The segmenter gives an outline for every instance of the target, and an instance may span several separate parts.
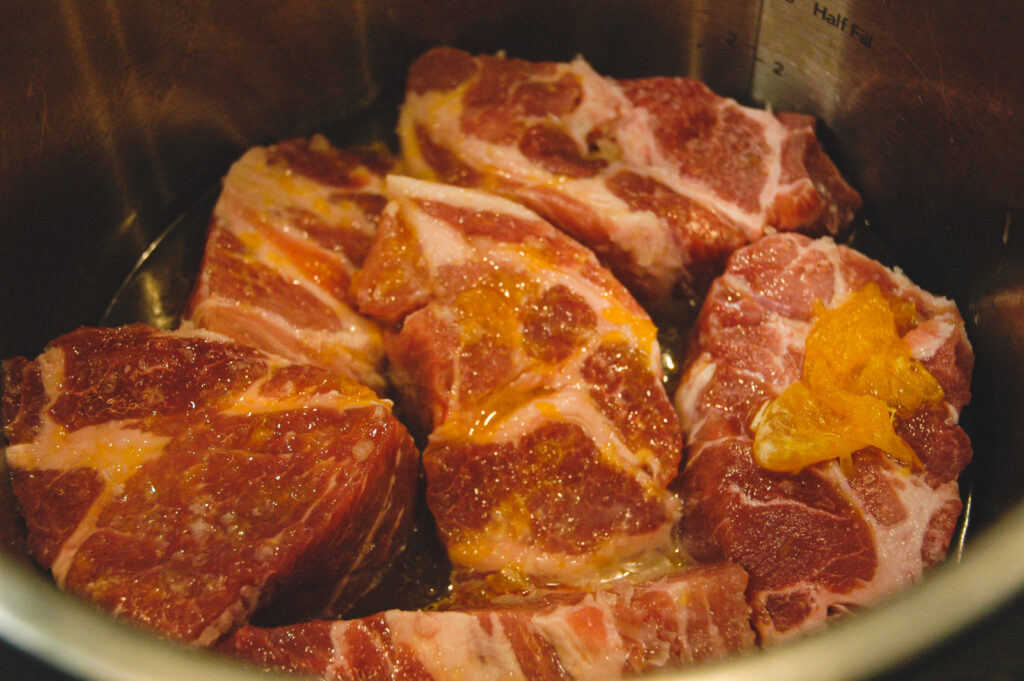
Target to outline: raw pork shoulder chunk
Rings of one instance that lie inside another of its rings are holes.
[[[322,135],[251,149],[231,167],[212,215],[202,267],[183,318],[185,325],[213,330],[245,343],[299,362],[317,365],[349,376],[382,392],[384,352],[378,326],[353,310],[349,289],[352,275],[362,263],[376,230],[377,219],[386,202],[382,195],[385,174],[395,166],[390,154],[378,148],[336,149]]]
[[[828,617],[878,600],[917,579],[925,568],[944,559],[961,507],[956,477],[971,458],[970,442],[958,423],[960,409],[968,402],[973,356],[960,316],[953,302],[927,294],[902,275],[826,238],[814,240],[798,235],[774,235],[734,253],[723,276],[715,281],[700,313],[692,362],[674,399],[687,437],[686,464],[676,484],[685,503],[681,529],[685,547],[699,560],[735,560],[750,572],[749,596],[762,642],[779,641],[825,621]]]
[[[598,75],[581,57],[569,63],[534,63],[497,56],[474,56],[453,48],[434,48],[412,64],[398,127],[404,159],[412,173],[425,178],[485,188],[523,203],[594,250],[635,294],[648,301],[702,293],[732,250],[763,235],[768,227],[817,235],[841,233],[861,206],[860,197],[842,178],[819,146],[810,117],[747,108],[718,96],[698,81],[681,78],[615,80]]]
[[[625,675],[668,668],[717,657],[754,645],[747,604],[742,597],[747,575],[736,565],[695,567],[661,579],[635,584],[620,579],[599,590],[554,592],[479,610],[451,611],[388,611],[362,619],[347,621],[316,621],[273,629],[243,627],[219,648],[269,667],[289,669],[330,679],[429,680],[495,679],[533,681],[565,681],[573,679],[618,679]]]
[[[653,324],[636,302],[589,251],[522,206],[483,192],[393,176],[388,178],[390,202],[381,219],[379,235],[356,282],[360,310],[395,326],[386,341],[391,377],[418,422],[431,432],[424,456],[428,503],[454,566],[464,571],[566,584],[592,581],[604,570],[621,571],[623,562],[667,552],[680,503],[666,488],[677,472],[681,441],[677,418],[661,383],[660,353]]]
[[[277,618],[333,614],[365,589],[403,538],[415,490],[419,459],[408,433],[371,389],[317,367],[294,364],[206,331],[161,332],[142,325],[117,328],[83,328],[54,340],[37,359],[12,358],[3,364],[3,414],[7,464],[27,528],[31,553],[62,587],[115,613],[173,638],[209,645],[266,606]]]

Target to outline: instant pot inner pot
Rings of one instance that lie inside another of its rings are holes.
[[[601,72],[616,76],[691,75],[744,102],[817,115],[826,148],[867,201],[862,222],[852,244],[907,271],[923,287],[958,300],[977,354],[973,399],[962,417],[976,455],[963,480],[969,514],[947,562],[915,589],[830,630],[755,656],[680,672],[679,678],[1008,678],[1024,675],[1024,655],[1014,639],[1024,624],[1024,456],[1024,238],[1018,237],[1024,199],[1020,168],[1024,143],[1024,82],[1016,39],[1024,33],[1024,10],[1011,1],[976,4],[914,0],[893,6],[865,2],[793,0],[674,3],[458,3],[454,7],[398,0],[384,4],[279,2],[258,8],[233,3],[126,6],[43,2],[4,8],[5,84],[0,110],[5,151],[0,164],[0,306],[5,320],[0,356],[36,355],[51,338],[81,325],[139,320],[171,327],[192,282],[220,177],[246,147],[321,131],[341,146],[377,138],[389,141],[407,64],[431,44],[452,44],[478,53],[505,49],[513,57],[565,60],[580,52]],[[151,638],[65,597],[28,563],[15,535],[6,531],[8,549],[0,558],[0,635],[10,643],[3,653],[17,679],[36,658],[83,678],[242,678],[249,670]],[[429,569],[410,581],[433,580]]]

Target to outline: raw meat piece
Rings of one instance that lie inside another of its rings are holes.
[[[226,640],[220,649],[272,668],[282,668],[332,679],[426,679],[444,681],[459,679],[551,680],[620,678],[624,675],[665,669],[721,656],[753,645],[754,636],[749,624],[749,609],[742,595],[747,576],[735,564],[695,567],[660,579],[633,585],[623,579],[595,591],[569,591],[478,610],[452,611],[388,611],[362,619],[349,621],[317,621],[274,629],[245,627]]]
[[[944,559],[961,507],[956,478],[972,455],[969,440],[957,423],[960,410],[969,400],[973,356],[960,315],[952,301],[930,295],[911,283],[905,276],[827,238],[812,241],[800,235],[774,235],[734,253],[723,276],[714,282],[700,314],[692,361],[674,398],[687,438],[686,464],[676,484],[685,502],[681,533],[686,548],[699,560],[734,560],[748,569],[755,624],[764,643],[781,640],[824,622],[830,615],[872,603],[917,579],[925,568]],[[816,299],[832,310],[870,281],[876,283],[885,294],[914,304],[919,318],[900,331],[913,356],[937,379],[945,394],[945,404],[925,403],[910,415],[896,417],[896,431],[921,460],[907,471],[874,447],[858,451],[848,472],[835,459],[807,467],[796,473],[777,473],[758,466],[753,460],[751,422],[760,407],[799,378]]]
[[[212,217],[202,266],[183,319],[186,325],[213,330],[245,343],[299,362],[317,365],[350,376],[382,393],[385,384],[381,375],[384,356],[381,334],[376,324],[353,311],[349,288],[352,276],[365,257],[375,233],[377,219],[386,202],[383,196],[384,175],[395,167],[390,154],[378,148],[336,149],[321,135],[248,150],[229,170]]]
[[[534,63],[497,56],[474,56],[453,48],[432,48],[412,65],[398,127],[403,156],[412,174],[466,186],[482,187],[522,202],[593,249],[633,292],[646,301],[701,294],[732,250],[763,235],[767,228],[836,235],[843,231],[861,205],[860,196],[844,181],[817,142],[811,117],[748,108],[718,96],[701,83],[683,77],[615,80],[598,75],[581,57],[569,63]]]
[[[3,410],[6,457],[16,495],[27,524],[30,550],[41,566],[52,571],[58,586],[167,636],[204,645],[212,643],[263,607],[269,618],[334,614],[365,590],[404,537],[418,473],[418,455],[407,432],[372,390],[321,368],[291,363],[204,330],[161,332],[142,325],[117,328],[82,328],[55,340],[36,360],[14,358],[3,363]]]
[[[678,516],[678,501],[666,488],[677,472],[681,441],[677,419],[661,383],[660,352],[652,322],[634,300],[590,252],[522,206],[483,192],[394,176],[388,177],[389,204],[382,215],[378,237],[356,281],[359,309],[397,328],[386,340],[391,378],[419,424],[431,433],[424,455],[428,501],[453,564],[464,572],[504,572],[507,578],[572,583],[588,582],[622,570],[624,561],[671,551],[671,529]]]

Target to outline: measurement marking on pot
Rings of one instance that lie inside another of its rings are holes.
[[[874,39],[871,33],[864,27],[854,22],[850,21],[849,17],[838,12],[830,12],[828,6],[815,0],[813,4],[812,14],[835,29],[858,40],[861,45],[870,48]]]
[[[750,55],[754,62],[770,66],[772,73],[778,76],[782,75],[786,65],[782,61],[774,60],[770,61],[762,58],[758,52],[756,45],[748,41],[741,42],[738,34],[733,31],[726,31],[724,38],[718,37],[724,45],[730,48],[737,50],[741,53]],[[697,43],[697,49],[702,51],[710,45],[712,41],[701,41]]]

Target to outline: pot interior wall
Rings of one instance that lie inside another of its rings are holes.
[[[0,357],[37,354],[48,340],[79,325],[98,323],[130,273],[169,226],[207,205],[228,165],[248,146],[321,131],[341,145],[373,138],[389,139],[407,64],[431,44],[451,44],[478,52],[502,50],[515,57],[564,60],[582,53],[599,71],[613,76],[688,75],[703,79],[719,92],[749,103],[807,112],[822,119],[821,136],[844,172],[867,198],[865,240],[925,287],[958,300],[977,353],[974,398],[963,419],[975,445],[975,460],[966,474],[973,488],[971,537],[994,525],[1024,497],[1024,239],[1019,234],[1024,208],[1021,160],[1024,155],[1024,90],[1017,39],[1024,34],[1024,11],[1011,0],[983,3],[919,0],[887,4],[806,0],[655,2],[484,3],[467,0],[444,4],[396,0],[385,3],[284,1],[255,5],[235,3],[5,3],[0,39],[4,56],[3,96],[0,100],[0,199],[3,209],[0,225]],[[169,324],[177,310],[167,291],[191,276],[179,263],[196,263],[198,242],[184,240],[161,274],[137,286],[135,304],[158,323]]]

